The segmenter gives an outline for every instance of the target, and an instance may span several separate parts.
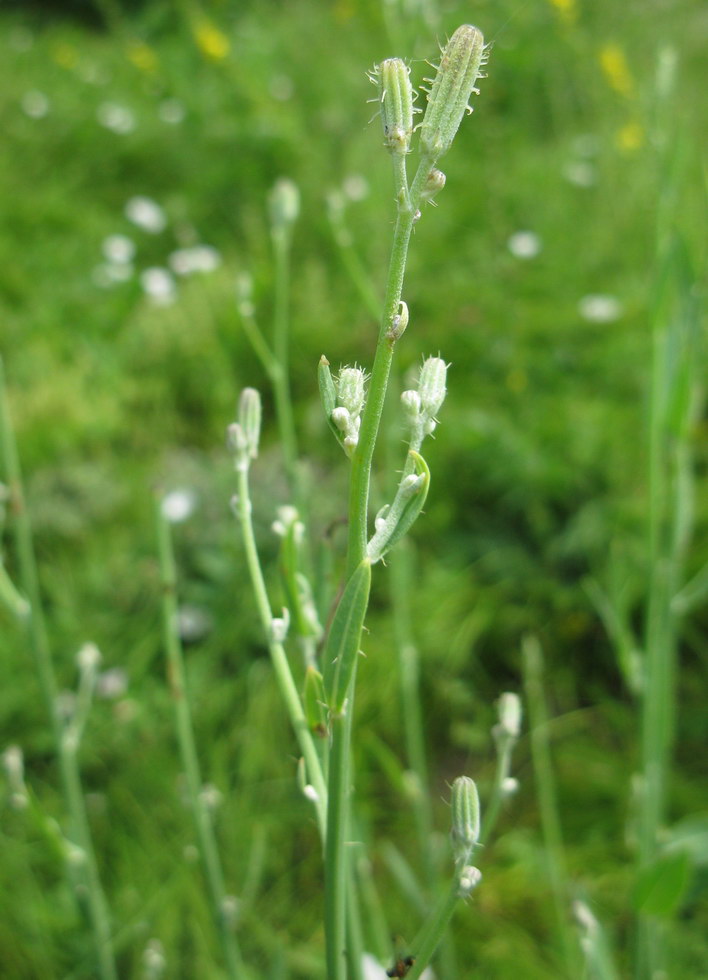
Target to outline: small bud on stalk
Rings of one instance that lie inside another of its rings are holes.
[[[413,91],[409,76],[410,70],[401,59],[393,58],[384,61],[376,67],[372,77],[378,87],[385,146],[391,153],[404,154],[409,153],[411,137],[413,130]]]
[[[471,778],[463,776],[455,779],[452,788],[451,808],[452,814],[451,836],[454,856],[459,867],[467,864],[470,856],[479,839],[480,829],[480,804],[476,784]]]

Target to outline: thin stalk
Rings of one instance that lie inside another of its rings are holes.
[[[203,786],[186,686],[182,647],[176,627],[178,610],[176,587],[176,567],[169,525],[158,501],[157,510],[158,545],[162,586],[163,624],[169,686],[174,706],[177,737],[182,764],[186,777],[189,799],[214,916],[222,944],[228,975],[235,980],[243,975],[243,962],[239,946],[226,914],[226,895],[223,872],[210,812],[202,794]]]
[[[420,192],[429,173],[431,162],[426,156],[422,158],[410,192],[407,183],[404,155],[394,155],[394,172],[398,206],[382,317],[372,373],[360,428],[358,444],[352,458],[349,503],[349,533],[347,555],[347,575],[351,575],[365,557],[368,531],[368,509],[372,461],[380,424],[395,345],[388,334],[400,306],[410,236],[417,217]],[[350,683],[346,710],[343,717],[332,720],[328,783],[327,842],[325,856],[325,929],[327,954],[328,980],[346,980],[345,939],[347,888],[347,866],[345,848],[349,820],[350,792],[350,749],[354,695],[355,672]]]
[[[302,513],[304,498],[298,467],[299,454],[290,387],[289,356],[289,335],[290,331],[289,310],[291,236],[286,230],[273,235],[275,267],[273,332],[274,369],[270,373],[274,394],[279,435],[283,450],[286,473],[298,508]]]
[[[497,756],[497,762],[494,781],[490,798],[484,814],[480,839],[480,844],[486,844],[489,840],[497,822],[505,796],[504,789],[504,784],[510,773],[513,749],[515,740],[511,740],[502,746]]]
[[[99,876],[82,789],[76,749],[67,742],[57,700],[57,686],[50,645],[43,612],[30,518],[26,505],[19,456],[10,417],[2,359],[0,357],[0,441],[5,472],[10,495],[10,511],[14,518],[14,534],[21,587],[30,605],[23,616],[43,698],[49,715],[59,766],[62,789],[70,820],[70,839],[77,847],[82,860],[76,870],[81,876],[81,882],[85,888],[89,915],[94,937],[98,973],[101,980],[116,980],[117,976],[113,953],[109,911]]]
[[[349,827],[350,765],[351,736],[353,705],[354,678],[352,678],[345,714],[331,718],[331,745],[329,759],[327,825],[325,855],[325,925],[327,974],[328,980],[347,980],[345,946],[348,882],[350,873],[346,844]]]
[[[529,716],[531,749],[538,796],[548,878],[551,889],[558,931],[561,939],[562,950],[568,976],[577,976],[577,962],[575,938],[570,928],[567,911],[568,897],[568,886],[558,802],[548,736],[548,719],[542,680],[543,662],[540,644],[535,637],[527,636],[522,643],[523,676]]]
[[[426,967],[430,962],[446,932],[455,910],[460,900],[460,888],[459,875],[456,873],[448,890],[440,898],[434,910],[421,930],[412,943],[411,947],[415,956],[415,962],[406,975],[407,980],[418,980]]]
[[[258,611],[268,643],[268,647],[277,683],[307,768],[307,776],[317,795],[315,806],[320,833],[324,842],[326,832],[327,790],[318,753],[303,710],[301,700],[282,643],[273,638],[273,617],[256,545],[252,522],[252,507],[247,469],[238,469],[238,492],[236,506],[248,567]]]

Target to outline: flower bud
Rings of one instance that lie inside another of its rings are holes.
[[[463,776],[455,779],[452,788],[451,808],[452,814],[451,836],[454,855],[458,864],[465,864],[478,841],[480,832],[480,804],[476,784],[471,778]]]
[[[407,390],[401,393],[401,401],[406,418],[409,422],[414,423],[418,421],[421,409],[421,402],[419,393],[414,390]]]
[[[425,201],[430,201],[444,188],[446,181],[446,176],[443,172],[436,168],[432,168],[421,191],[421,199]]]
[[[401,300],[399,307],[399,312],[392,316],[391,325],[387,333],[388,338],[393,342],[397,341],[402,335],[406,329],[409,321],[409,312],[407,304]]]
[[[480,870],[473,866],[465,866],[462,870],[459,880],[459,897],[464,898],[468,897],[472,890],[478,885],[482,878],[482,874]]]
[[[238,417],[245,441],[245,447],[250,458],[257,458],[261,423],[261,401],[259,392],[252,388],[244,388],[239,399]]]
[[[420,373],[418,389],[423,410],[430,418],[434,418],[440,410],[446,395],[446,381],[447,365],[440,357],[430,357],[425,360]]]
[[[300,206],[300,197],[297,185],[291,180],[287,178],[281,178],[276,181],[269,195],[268,201],[270,217],[273,231],[277,233],[288,228],[295,222],[299,214]]]
[[[383,61],[375,70],[374,76],[378,87],[385,146],[391,153],[402,154],[409,152],[411,136],[413,131],[413,92],[409,76],[410,70],[401,59],[394,58]]]
[[[512,692],[505,692],[500,697],[497,703],[499,722],[499,726],[508,737],[516,739],[520,734],[522,715],[522,708],[521,701],[518,695]]]
[[[485,60],[485,51],[483,35],[477,28],[470,25],[462,25],[455,32],[443,51],[440,65],[428,96],[428,104],[421,130],[421,148],[423,153],[434,159],[441,157],[450,147],[458,129],[465,111],[471,111],[468,105],[470,97],[476,90],[474,86]]]
[[[337,383],[337,393],[339,405],[345,408],[353,419],[360,415],[363,408],[365,396],[365,375],[363,370],[357,367],[346,367],[341,369]]]

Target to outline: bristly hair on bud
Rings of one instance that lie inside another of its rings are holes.
[[[478,794],[475,782],[469,777],[462,776],[455,779],[452,786],[451,809],[451,839],[456,863],[460,866],[466,865],[479,839],[480,831],[480,806]]]
[[[421,128],[421,150],[434,161],[442,156],[450,147],[466,111],[472,111],[468,103],[472,93],[477,94],[475,83],[486,60],[486,51],[482,34],[475,26],[463,25],[456,30],[443,50],[440,65],[427,97],[428,104]]]
[[[379,63],[369,77],[377,86],[384,137],[384,144],[391,153],[408,154],[413,130],[414,94],[410,79],[410,69],[401,59],[391,58]]]

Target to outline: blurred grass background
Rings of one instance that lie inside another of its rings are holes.
[[[340,192],[356,248],[380,288],[392,221],[391,179],[364,71],[386,56],[409,56],[419,84],[440,40],[462,22],[476,23],[493,46],[480,98],[445,162],[448,184],[415,233],[405,294],[412,322],[400,346],[400,377],[425,354],[442,354],[452,365],[439,436],[427,453],[434,478],[425,518],[415,526],[413,625],[423,658],[423,691],[437,826],[447,832],[447,781],[464,771],[484,785],[493,777],[493,701],[504,689],[521,690],[519,640],[533,630],[547,653],[546,689],[570,877],[608,927],[622,965],[627,963],[632,902],[630,780],[638,765],[637,712],[593,596],[598,585],[640,636],[646,592],[647,414],[659,239],[674,235],[687,256],[685,293],[696,299],[705,246],[705,200],[699,154],[706,13],[699,3],[548,0],[426,4],[369,1],[76,3],[5,4],[0,15],[0,115],[5,146],[0,162],[0,337],[23,462],[60,684],[74,687],[76,650],[92,639],[128,686],[94,706],[82,759],[92,825],[114,922],[121,976],[143,977],[145,944],[160,939],[171,977],[220,977],[220,962],[181,792],[164,670],[152,497],[155,487],[194,492],[197,510],[176,532],[182,602],[194,628],[188,651],[189,680],[204,771],[224,796],[217,818],[229,889],[242,897],[241,942],[264,976],[321,977],[319,850],[310,811],[295,787],[292,739],[269,673],[228,502],[234,483],[222,436],[244,384],[270,392],[235,312],[236,275],[252,274],[257,309],[266,323],[272,309],[272,269],[265,198],[279,176],[294,179],[303,197],[293,259],[293,391],[322,532],[344,513],[345,464],[320,417],[314,368],[323,351],[333,364],[368,361],[376,330],[344,268],[327,216],[328,194]],[[523,739],[516,761],[521,790],[484,857],[484,883],[457,919],[461,977],[564,976],[545,880],[528,743]],[[1,810],[0,971],[7,978],[92,977],[91,946],[64,879],[61,858],[42,821],[10,807]],[[379,576],[360,684],[357,787],[364,837],[387,839],[416,861],[400,765],[401,733],[384,575]],[[0,732],[25,751],[28,783],[43,814],[62,820],[51,737],[24,640],[3,611],[0,620]],[[682,624],[675,765],[671,777],[670,821],[706,812],[706,612],[698,602]],[[702,976],[708,958],[708,861],[703,851],[669,922],[673,977]],[[264,451],[254,471],[263,554],[275,556],[270,524],[286,493],[268,402]],[[695,529],[685,568],[690,580],[706,563],[706,426],[699,414],[690,435],[695,449]],[[396,933],[410,934],[410,912],[379,851],[373,850],[376,879]],[[126,203],[142,195],[157,203],[167,219],[162,230],[148,232],[126,217]],[[211,245],[210,271],[178,275],[176,250]],[[127,235],[136,254],[120,266],[105,239]]]

